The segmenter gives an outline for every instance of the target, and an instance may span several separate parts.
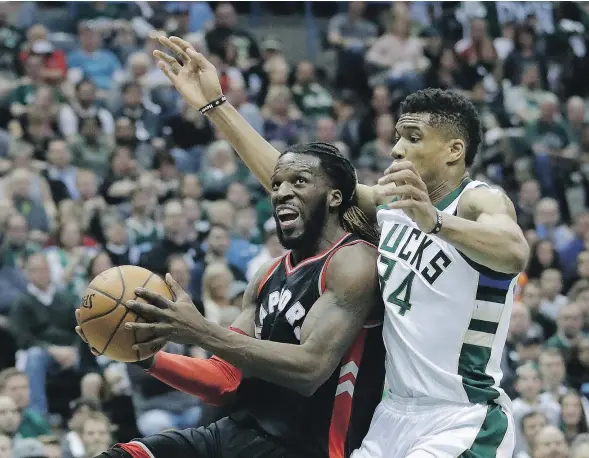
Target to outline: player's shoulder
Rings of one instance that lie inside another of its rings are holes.
[[[489,211],[493,213],[505,213],[510,214],[514,212],[514,206],[511,200],[503,190],[498,188],[485,185],[481,185],[465,190],[460,196],[457,206],[457,214],[462,217],[469,219],[475,219],[482,213]]]
[[[378,256],[378,251],[377,247],[361,239],[358,239],[341,246],[331,255],[328,263],[326,276],[327,280],[344,281],[349,281],[353,282],[360,281],[365,281],[375,276],[376,268],[376,263]]]
[[[249,283],[257,290],[259,286],[269,278],[273,272],[277,269],[284,258],[284,255],[276,258],[273,258],[265,262],[260,266],[251,279]]]

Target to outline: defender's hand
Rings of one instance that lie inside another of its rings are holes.
[[[222,92],[217,70],[203,55],[199,53],[187,42],[177,37],[168,38],[164,36],[159,38],[159,42],[170,50],[173,56],[157,50],[152,53],[158,60],[158,66],[180,93],[188,104],[197,109],[201,108],[210,102],[222,96]]]
[[[135,292],[138,297],[144,299],[147,303],[135,301],[127,301],[126,306],[151,322],[145,323],[127,322],[124,328],[128,330],[149,330],[154,337],[150,340],[133,346],[133,349],[151,351],[150,349],[163,347],[167,342],[172,341],[177,343],[198,344],[205,320],[187,294],[168,273],[165,280],[176,297],[175,301],[170,300],[158,294],[143,288],[138,288]]]
[[[421,231],[428,233],[432,231],[436,225],[437,217],[436,209],[431,203],[426,185],[420,177],[413,164],[409,161],[404,160],[392,163],[385,171],[385,176],[379,179],[378,184],[378,192],[381,199],[386,197],[389,201],[393,198],[397,198],[386,205],[390,209],[402,209],[418,226]]]

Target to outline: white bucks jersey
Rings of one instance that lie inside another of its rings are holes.
[[[383,332],[387,355],[386,367],[388,388],[396,395],[402,397],[428,397],[460,403],[486,403],[493,400],[510,402],[498,387],[501,377],[500,362],[508,330],[516,277],[492,271],[468,259],[450,244],[436,236],[423,233],[403,211],[378,207],[377,218],[381,231],[378,265],[380,284],[386,308],[385,324]],[[435,206],[445,213],[454,214],[461,194],[468,189],[488,185],[465,178],[462,184]]]

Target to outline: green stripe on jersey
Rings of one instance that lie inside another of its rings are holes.
[[[495,334],[498,327],[498,323],[482,320],[475,319],[471,319],[470,323],[468,327],[469,330],[483,332],[491,334]]]
[[[504,304],[506,301],[508,290],[498,288],[483,286],[479,285],[477,289],[476,295],[476,299],[482,301],[499,303],[500,304]]]
[[[442,211],[446,209],[451,204],[456,200],[465,188],[472,180],[466,176],[459,185],[459,186],[452,191],[434,205],[438,210]]]
[[[475,403],[486,403],[495,399],[499,396],[499,393],[494,387],[495,382],[493,378],[484,372],[491,356],[491,348],[464,343],[463,344],[459,358],[458,369],[458,373],[462,378],[463,386],[470,402]]]
[[[381,210],[388,210],[388,206],[387,204],[384,204],[376,206],[377,212]],[[395,196],[391,199],[390,203],[394,202],[400,198],[396,196]]]
[[[462,454],[460,458],[496,458],[498,449],[503,441],[508,429],[508,418],[500,406],[495,404],[488,407],[487,413],[484,421],[471,447]]]

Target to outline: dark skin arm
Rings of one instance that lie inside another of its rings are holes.
[[[292,389],[306,396],[310,396],[329,378],[360,331],[373,307],[380,303],[376,265],[377,251],[364,244],[357,244],[342,248],[331,259],[326,276],[326,290],[309,311],[302,327],[300,345],[287,344],[262,340],[238,334],[204,319],[169,275],[165,278],[175,292],[178,299],[174,302],[144,290],[137,290],[138,296],[146,300],[148,304],[133,302],[126,304],[131,308],[154,319],[155,323],[126,323],[126,329],[149,329],[162,339],[198,345],[257,378]],[[244,326],[246,319],[252,327],[257,285],[252,283],[244,295],[244,310],[234,327]],[[152,345],[149,341],[143,345]]]
[[[521,229],[518,225],[514,206],[507,196],[499,190],[482,187],[468,190],[461,195],[457,209],[457,215],[444,214],[442,227],[437,236],[451,244],[476,263],[502,273],[518,273],[525,269],[529,253],[529,247]],[[398,161],[389,167],[384,177],[379,180],[381,198],[389,200],[388,208],[401,209],[416,223],[422,231],[428,233],[435,227],[437,215],[435,208],[432,204],[425,185],[412,164],[408,161]],[[392,197],[398,197],[396,201],[390,203]]]

